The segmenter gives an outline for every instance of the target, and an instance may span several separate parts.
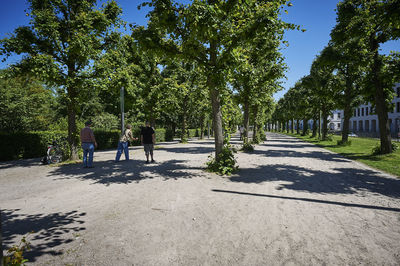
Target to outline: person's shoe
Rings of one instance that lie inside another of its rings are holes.
[[[83,168],[89,168],[87,166],[83,166]]]
[[[155,160],[153,159],[152,158],[151,163],[155,163]]]
[[[94,168],[94,166],[89,166],[86,168]]]
[[[148,160],[144,163],[149,164],[150,162]]]

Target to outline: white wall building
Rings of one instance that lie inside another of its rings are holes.
[[[355,108],[353,115],[350,120],[349,125],[350,131],[355,132],[361,135],[375,137],[379,136],[379,127],[378,116],[374,112],[373,107],[369,104],[364,104]],[[394,106],[393,111],[388,113],[389,122],[391,134],[393,136],[397,136],[400,129],[400,83],[397,83],[394,88],[395,94],[394,98],[392,102]]]

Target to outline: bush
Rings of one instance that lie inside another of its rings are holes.
[[[187,129],[187,133],[186,135],[188,139],[191,138],[195,137],[199,137],[200,133],[199,135],[200,129]],[[181,136],[181,129],[177,129],[175,133],[175,136],[180,138]]]
[[[96,148],[101,149],[106,149],[117,148],[121,132],[118,130],[107,131],[105,130],[95,130],[94,133],[98,147]]]
[[[220,159],[217,161],[211,154],[209,157],[209,161],[205,164],[207,164],[207,170],[221,175],[230,175],[236,171],[238,170],[238,166],[236,165],[236,161],[234,157],[234,153],[236,153],[236,150],[231,148],[230,144],[225,144],[220,155]]]
[[[165,141],[173,141],[174,135],[174,133],[172,129],[166,129],[165,136]]]
[[[63,131],[39,131],[35,132],[31,132],[25,133],[23,132],[10,134],[6,133],[0,133],[0,137],[2,141],[0,143],[0,161],[42,157],[46,155],[48,144],[51,144],[53,140],[55,140],[60,143],[67,138],[67,132]]]
[[[373,155],[377,155],[381,154],[381,147],[379,144],[372,149],[372,153]],[[399,149],[399,145],[397,143],[393,142],[392,143],[392,150],[393,152]]]
[[[34,132],[6,133],[0,133],[0,161],[35,158],[42,157],[46,155],[48,145],[57,140],[57,142],[63,151],[64,156],[64,160],[68,158],[70,149],[67,140],[68,135],[66,131],[38,131]],[[98,145],[97,149],[101,150],[104,149],[110,149],[117,148],[120,135],[120,131],[118,130],[107,131],[103,130],[94,130],[94,134]],[[166,141],[166,130],[162,128],[157,128],[155,132],[157,142],[161,142]],[[139,139],[130,143],[134,145],[140,145],[140,129],[139,128],[132,130],[132,132],[134,137]],[[80,155],[82,152],[80,149]]]
[[[247,142],[245,143],[244,143],[241,149],[242,151],[247,152],[253,152],[254,150],[254,146],[251,144]]]
[[[352,143],[351,140],[344,141],[342,140],[337,140],[337,145],[340,146],[351,146]]]

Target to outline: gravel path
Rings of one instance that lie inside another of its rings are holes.
[[[113,163],[115,151],[95,152],[95,169],[83,169],[80,164],[57,167],[37,165],[37,160],[27,160],[9,163],[0,163],[0,206],[2,210],[3,245],[9,246],[31,231],[35,231],[28,238],[32,244],[32,251],[26,254],[33,265],[296,265],[400,265],[400,180],[312,145],[291,137],[269,133],[267,142],[257,146],[253,154],[238,153],[236,157],[241,170],[231,177],[222,177],[202,171],[208,156],[213,150],[213,141],[192,141],[187,144],[161,143],[155,153],[156,164],[144,165],[144,153],[140,147],[130,147],[132,161]]]

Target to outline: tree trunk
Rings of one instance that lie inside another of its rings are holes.
[[[76,124],[76,109],[77,105],[76,100],[76,92],[74,88],[70,87],[67,90],[69,100],[67,105],[68,121],[68,142],[70,146],[70,159],[73,160],[77,160],[79,159],[78,152],[78,145],[79,141],[78,132]]]
[[[349,105],[346,98],[346,103],[344,109],[344,114],[342,128],[342,143],[344,143],[348,142],[349,126],[349,122],[351,117],[352,109],[349,102]]]
[[[317,119],[316,120],[314,117],[313,122],[312,137],[314,138],[316,137],[318,128]]]
[[[187,122],[187,105],[188,97],[187,94],[184,98],[183,103],[182,109],[183,109],[182,115],[181,132],[181,142],[183,143],[187,142],[188,139],[187,134],[187,130],[186,126]]]
[[[299,121],[297,118],[296,123],[296,134],[300,134]]]
[[[219,160],[219,156],[222,151],[223,147],[223,138],[222,117],[222,110],[220,100],[219,92],[212,86],[210,86],[211,90],[212,109],[213,111],[213,122],[214,134],[215,142],[216,158],[217,162]]]
[[[375,88],[375,94],[376,112],[378,116],[380,138],[381,152],[383,154],[387,154],[392,152],[392,148],[391,139],[390,129],[388,121],[388,109],[385,100],[386,99],[380,74],[382,67],[382,61],[378,53],[379,44],[375,37],[375,33],[371,38],[371,50],[374,52],[372,68],[372,82]]]
[[[303,119],[303,127],[302,136],[305,136],[307,134],[308,126],[308,119]]]
[[[291,123],[291,133],[294,134],[294,118],[292,118]]]
[[[326,140],[327,136],[328,128],[328,111],[324,108],[322,111],[322,117],[323,121],[322,126],[322,140]]]
[[[247,143],[248,142],[248,138],[249,120],[249,101],[247,96],[244,101],[244,113],[243,124],[244,128],[243,139],[243,143]]]
[[[203,112],[202,115],[200,117],[200,139],[204,139],[204,125],[205,115]]]

